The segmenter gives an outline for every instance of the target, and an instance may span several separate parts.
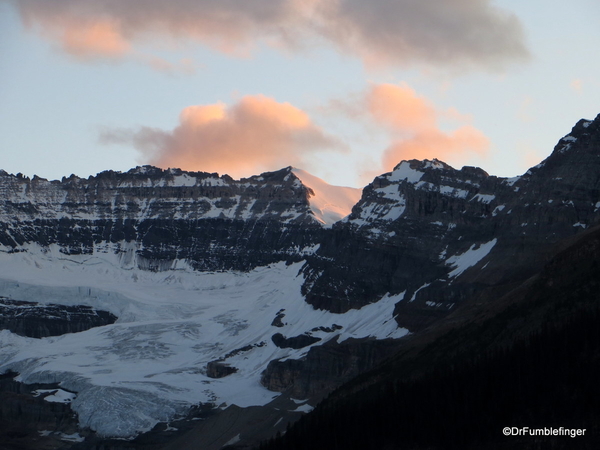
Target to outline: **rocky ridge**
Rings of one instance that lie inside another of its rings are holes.
[[[36,338],[52,336],[58,336],[68,333],[74,333],[84,331],[94,327],[111,324],[118,320],[116,316],[106,311],[96,310],[88,306],[79,305],[75,306],[69,306],[53,304],[43,305],[38,303],[12,300],[0,297],[0,329],[6,329],[18,335]]]
[[[479,168],[467,167],[457,170],[440,161],[403,161],[391,172],[378,177],[364,189],[362,198],[346,219],[336,223],[315,254],[308,257],[304,272],[307,281],[303,288],[308,302],[316,307],[341,312],[376,301],[385,294],[405,292],[408,302],[401,302],[396,312],[399,324],[415,330],[442,316],[475,291],[490,285],[506,285],[526,278],[537,271],[547,256],[553,244],[594,224],[600,219],[600,116],[593,121],[580,120],[570,134],[561,139],[547,159],[521,176],[509,179],[489,175]]]
[[[316,244],[322,226],[310,209],[309,198],[313,193],[292,173],[292,167],[236,181],[229,176],[199,172],[187,172],[177,169],[162,170],[151,166],[142,166],[123,173],[109,171],[84,179],[72,175],[59,181],[49,181],[35,176],[30,179],[19,174],[15,176],[0,171],[0,245],[18,252],[32,242],[45,247],[56,245],[64,255],[104,253],[118,253],[123,267],[138,267],[150,270],[170,270],[183,263],[196,270],[247,270],[281,260],[290,261],[298,260]]]
[[[116,323],[123,326],[96,335],[108,343],[94,348],[120,350],[119,359],[176,357],[171,340],[161,340],[172,328],[185,339],[199,337],[209,326],[218,331],[214,347],[196,344],[194,356],[204,352],[211,357],[179,370],[197,377],[208,375],[207,385],[251,373],[268,389],[302,398],[318,399],[343,382],[372,367],[396,351],[401,327],[415,333],[435,326],[464,305],[492,302],[539,271],[564,240],[600,222],[600,115],[593,121],[581,120],[542,163],[516,178],[500,178],[470,166],[458,170],[440,161],[403,161],[368,185],[349,216],[328,228],[314,216],[310,200],[315,193],[288,168],[241,180],[210,174],[144,166],[122,173],[107,171],[85,180],[72,176],[57,182],[0,173],[0,245],[6,255],[26,255],[26,263],[35,265],[38,253],[72,266],[88,264],[87,256],[108,255],[117,259],[119,270],[132,271],[132,279],[142,272],[165,273],[165,282],[174,283],[176,271],[195,274],[234,271],[239,274],[281,262],[303,264],[294,281],[287,268],[289,288],[271,287],[258,291],[253,301],[271,315],[249,319],[240,313],[242,301],[231,311],[191,324],[191,313],[214,292],[232,292],[235,298],[254,295],[234,289],[236,283],[211,281],[208,290],[184,305],[176,297],[159,310],[158,317],[169,322],[131,327],[122,319]],[[312,311],[294,310],[295,284]],[[297,323],[310,315],[320,323]],[[249,360],[270,356],[249,368]],[[252,279],[261,280],[269,275],[256,272]],[[32,370],[27,361],[14,365]],[[137,313],[139,306],[135,301],[128,308]],[[372,330],[386,326],[384,334]],[[87,303],[99,300],[90,294]],[[273,270],[285,271],[282,264]]]

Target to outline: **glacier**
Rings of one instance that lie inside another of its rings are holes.
[[[58,383],[63,390],[76,393],[71,399],[71,408],[78,414],[80,426],[90,428],[105,437],[130,438],[151,429],[159,422],[167,422],[183,415],[193,406],[201,403],[223,408],[233,404],[242,407],[266,404],[280,394],[268,390],[260,384],[260,377],[270,360],[303,357],[313,345],[299,349],[279,348],[270,340],[275,330],[290,336],[305,334],[320,338],[319,345],[333,339],[340,341],[350,338],[399,338],[409,333],[393,320],[394,306],[404,295],[386,296],[380,301],[342,315],[315,309],[306,303],[300,291],[304,279],[299,273],[303,263],[276,263],[246,272],[195,272],[182,261],[172,266],[179,268],[160,272],[142,270],[132,265],[124,266],[122,256],[110,252],[96,251],[90,255],[64,255],[56,245],[44,248],[31,244],[22,252],[11,252],[6,248],[0,249],[0,292],[14,299],[68,305],[85,305],[109,311],[119,317],[115,323],[81,332],[33,340],[4,330],[0,332],[0,372],[13,371],[20,373],[16,380],[26,383]],[[238,370],[223,378],[210,378],[206,372],[207,363],[220,359]],[[271,324],[279,313],[284,327],[276,328]]]

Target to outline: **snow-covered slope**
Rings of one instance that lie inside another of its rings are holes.
[[[301,180],[303,184],[311,189],[309,200],[311,209],[317,218],[325,225],[330,226],[334,223],[350,214],[354,205],[359,201],[362,193],[362,189],[348,187],[334,186],[327,183],[323,180],[301,169],[293,168],[292,172]]]
[[[222,407],[232,404],[243,406],[266,404],[277,395],[260,385],[260,375],[272,359],[301,358],[311,346],[298,349],[276,347],[271,338],[276,331],[290,337],[305,334],[321,339],[318,344],[331,340],[373,336],[378,338],[401,337],[408,331],[398,328],[392,317],[393,306],[402,296],[389,297],[363,310],[340,315],[314,309],[304,302],[299,289],[304,279],[298,275],[301,264],[277,264],[244,273],[200,273],[187,270],[151,272],[138,269],[122,270],[117,254],[93,256],[77,255],[65,256],[55,245],[43,251],[32,246],[25,252],[14,254],[0,252],[0,293],[11,298],[69,305],[83,304],[110,311],[119,317],[116,323],[82,332],[40,339],[22,337],[5,330],[0,332],[0,373],[10,370],[17,371],[22,382],[61,383],[61,388],[77,393],[71,404],[79,416],[80,423],[106,436],[129,437],[152,428],[157,422],[171,420],[194,404],[209,403]],[[219,379],[207,376],[207,364],[215,359],[236,368],[237,372]],[[282,319],[281,327],[271,325],[278,314]]]
[[[403,161],[391,172],[377,177],[362,192],[349,188],[333,187],[303,171],[291,167],[237,181],[225,176],[143,167],[123,174],[109,171],[86,180],[72,177],[57,182],[0,174],[0,295],[17,300],[88,306],[115,314],[117,322],[77,333],[33,340],[4,330],[0,334],[0,373],[13,369],[25,383],[54,382],[75,395],[71,403],[81,423],[106,436],[129,437],[185,412],[194,403],[244,406],[265,404],[285,390],[301,398],[323,395],[351,376],[389,355],[398,343],[380,340],[399,337],[434,325],[466,304],[489,301],[483,291],[498,295],[537,272],[547,259],[549,248],[575,233],[600,223],[600,115],[594,122],[580,121],[545,162],[514,179],[497,178],[474,166],[455,169],[439,161]],[[369,336],[376,338],[368,341],[350,340]]]

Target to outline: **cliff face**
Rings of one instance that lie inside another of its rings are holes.
[[[116,316],[106,311],[96,310],[90,307],[81,305],[73,306],[67,306],[54,304],[42,305],[32,302],[19,301],[0,298],[0,330],[5,329],[22,336],[37,338],[52,336],[58,336],[68,333],[74,333],[84,331],[95,327],[111,324],[118,320]]]
[[[15,373],[0,374],[0,436],[4,448],[26,449],[43,448],[54,449],[65,448],[66,442],[74,443],[79,440],[83,441],[84,437],[78,434],[77,418],[70,408],[68,398],[62,401],[57,400],[56,394],[63,391],[55,385],[24,385],[13,380]],[[82,432],[84,436],[90,433]]]
[[[318,398],[397,351],[400,337],[440,327],[448,316],[480,304],[490,304],[540,271],[565,240],[600,223],[600,116],[593,121],[582,120],[558,144],[546,160],[518,178],[500,178],[473,167],[455,169],[440,161],[401,161],[392,172],[374,178],[348,216],[328,227],[315,214],[315,198],[330,188],[321,184],[314,190],[298,178],[299,170],[290,168],[240,180],[214,174],[144,166],[122,173],[107,171],[85,180],[72,176],[57,182],[0,173],[0,295],[13,299],[5,302],[0,322],[5,329],[30,336],[62,335],[57,339],[41,339],[34,345],[7,331],[0,332],[0,343],[6,350],[0,369],[18,371],[26,382],[61,383],[78,394],[73,404],[82,424],[105,436],[129,437],[180,414],[192,405],[263,404],[274,396],[263,388],[301,398]],[[320,198],[321,217],[330,217],[335,208]]]
[[[49,181],[39,178],[30,179],[0,172],[0,244],[17,252],[30,242],[47,247],[55,244],[64,255],[101,253],[118,253],[123,267],[138,267],[150,270],[168,270],[183,262],[196,270],[247,270],[281,260],[296,261],[318,241],[322,227],[313,214],[309,206],[310,189],[303,185],[290,168],[241,180],[200,172],[185,172],[178,169],[162,170],[148,165],[122,173],[108,171],[86,179],[71,176],[60,181]]]
[[[362,198],[346,219],[335,224],[315,254],[308,257],[304,272],[306,280],[303,290],[309,303],[318,308],[341,312],[376,301],[384,294],[406,292],[407,301],[399,303],[396,311],[398,323],[411,329],[420,328],[445,315],[461,301],[488,286],[508,285],[525,279],[539,269],[552,250],[552,245],[598,222],[600,218],[600,117],[593,121],[580,120],[569,135],[560,140],[551,156],[522,176],[509,179],[490,176],[481,169],[467,167],[457,170],[439,161],[403,161],[392,172],[380,176],[364,189]]]

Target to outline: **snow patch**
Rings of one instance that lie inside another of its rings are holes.
[[[60,439],[64,441],[73,442],[80,443],[78,442],[82,442],[86,439],[77,433],[70,434],[60,433]]]
[[[302,182],[306,186],[310,188],[314,193],[309,199],[311,209],[319,221],[327,226],[330,226],[350,214],[353,206],[360,200],[362,193],[362,189],[347,187],[334,186],[327,183],[323,180],[300,169],[295,168],[291,170]]]
[[[492,215],[492,216],[496,216],[497,214],[501,212],[505,209],[506,205],[499,205],[493,210]]]
[[[425,173],[411,168],[410,163],[406,161],[402,161],[393,171],[388,177],[389,181],[396,182],[402,181],[406,181],[410,183],[416,183],[421,180],[421,179],[424,174]]]
[[[237,434],[236,436],[231,439],[226,443],[225,442],[224,447],[236,444],[237,443],[241,440],[240,435],[241,434]]]
[[[521,177],[517,176],[518,177],[507,178],[503,180],[503,183],[509,186],[513,186]]]
[[[308,404],[309,403],[302,405],[295,409],[294,411],[297,412],[307,413],[313,410],[314,408],[314,407],[310,405]]]
[[[492,202],[495,198],[495,195],[485,194],[477,194],[471,198],[470,201],[476,201],[488,204]]]
[[[76,394],[60,389],[39,389],[31,393],[36,397],[44,394],[51,393],[51,394],[44,397],[45,401],[56,403],[70,403],[76,396]]]
[[[451,279],[459,275],[469,268],[475,265],[485,257],[495,245],[498,240],[495,238],[487,243],[480,244],[478,247],[475,243],[464,253],[450,257],[446,260],[446,264],[454,268],[448,275]]]
[[[427,288],[431,283],[427,283],[425,284],[416,290],[413,294],[413,295],[409,301],[410,302],[414,301],[416,297],[417,293],[423,289]]]

